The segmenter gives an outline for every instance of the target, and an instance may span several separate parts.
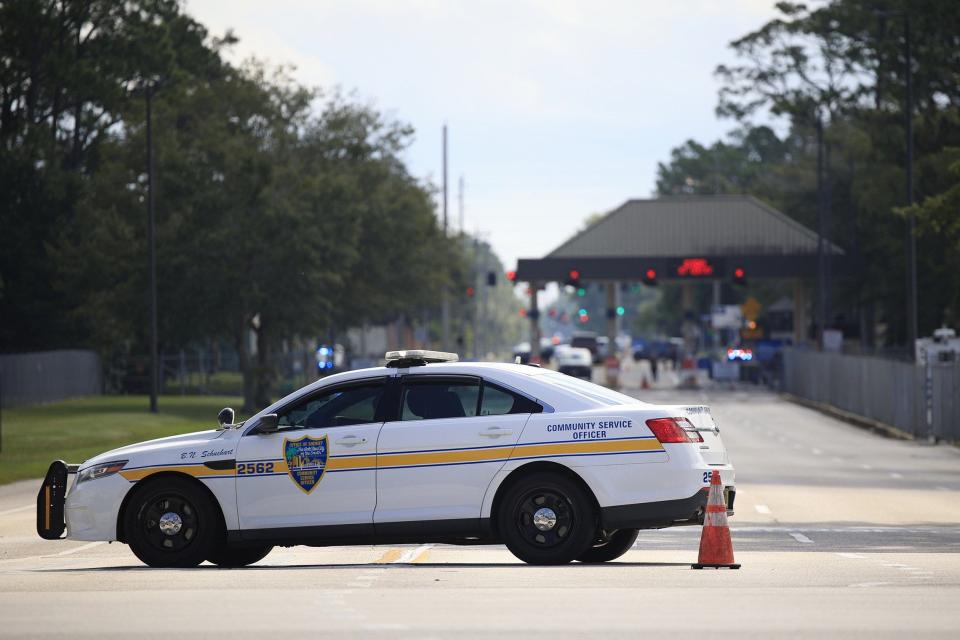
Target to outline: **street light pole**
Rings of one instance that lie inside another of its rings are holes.
[[[155,88],[153,85],[148,85],[145,92],[146,104],[146,137],[147,159],[147,198],[148,218],[147,233],[149,273],[150,321],[150,413],[158,413],[158,347],[157,292],[155,230],[154,166],[152,131],[152,99]]]
[[[905,103],[904,107],[906,147],[906,203],[908,208],[914,204],[914,185],[913,166],[914,144],[913,119],[912,34],[910,16],[907,11],[874,10],[874,14],[883,19],[894,17],[902,17],[904,22]],[[907,316],[906,320],[907,340],[907,349],[913,359],[915,351],[914,345],[919,333],[918,321],[916,239],[915,216],[911,210],[908,214],[906,246],[906,270]]]

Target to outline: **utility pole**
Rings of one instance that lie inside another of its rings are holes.
[[[913,167],[914,140],[913,129],[913,88],[912,65],[911,27],[909,14],[904,13],[906,81],[906,105],[905,109],[906,127],[906,172],[907,206],[911,208],[914,203]],[[915,342],[919,335],[918,316],[916,241],[915,216],[912,210],[908,215],[908,300],[907,345],[909,354],[915,354]]]
[[[153,142],[152,137],[152,100],[155,86],[151,84],[146,87],[145,95],[146,101],[146,137],[147,159],[147,194],[148,216],[147,235],[149,271],[150,325],[150,413],[158,413],[158,374],[159,370],[158,355],[157,278],[156,269],[155,222],[154,172]]]
[[[447,159],[447,127],[444,123],[442,133],[442,202],[443,224],[443,234],[445,241],[448,236],[448,210]],[[441,305],[442,303],[441,333],[442,349],[445,351],[450,351],[450,312],[449,287],[446,283],[442,288]]]
[[[825,207],[823,153],[823,123],[821,114],[818,109],[816,116],[817,161],[816,168],[817,208],[817,241],[818,319],[818,329],[817,334],[819,346],[823,349],[823,333],[826,327],[828,315],[828,299],[826,283],[826,240]]]
[[[466,233],[465,225],[464,202],[464,196],[465,184],[463,175],[461,175],[459,179],[459,191],[458,195],[459,203],[459,229],[461,234],[465,235]]]

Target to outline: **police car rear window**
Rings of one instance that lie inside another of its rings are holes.
[[[609,406],[628,404],[641,404],[640,400],[587,381],[556,372],[551,371],[548,375],[549,382],[566,390],[604,405]]]

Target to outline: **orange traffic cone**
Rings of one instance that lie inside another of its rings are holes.
[[[715,568],[723,568],[738,569],[742,566],[734,561],[734,557],[731,538],[727,520],[726,507],[720,475],[718,470],[713,469],[699,552],[698,563],[692,565],[692,569]]]

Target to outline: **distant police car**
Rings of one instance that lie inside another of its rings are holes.
[[[260,560],[276,545],[339,545],[437,542],[458,544],[503,543],[521,560],[531,563],[602,562],[617,558],[632,546],[639,529],[701,523],[712,469],[719,469],[732,510],[734,472],[708,409],[701,406],[658,406],[552,371],[527,365],[456,362],[456,355],[422,351],[387,353],[387,366],[332,375],[293,393],[240,424],[232,424],[232,409],[222,411],[220,429],[159,439],[113,450],[78,465],[53,462],[38,495],[38,533],[45,538],[122,541],[148,566],[192,567],[206,560],[224,566],[243,566]],[[68,473],[77,475],[68,491]]]

